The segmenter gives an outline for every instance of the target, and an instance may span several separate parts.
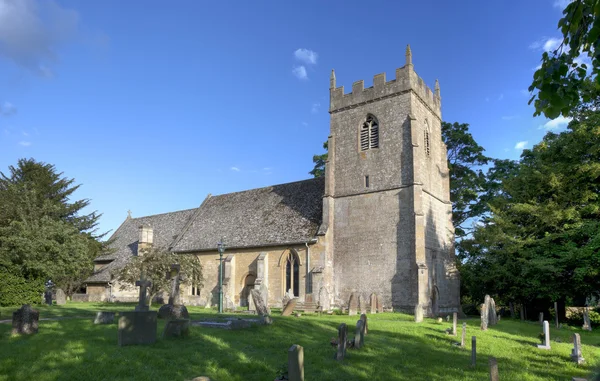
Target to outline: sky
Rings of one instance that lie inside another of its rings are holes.
[[[374,75],[384,72],[393,80],[396,68],[404,66],[407,43],[412,47],[414,69],[432,89],[437,78],[440,82],[443,121],[468,123],[473,136],[490,157],[517,159],[522,151],[538,143],[547,131],[561,131],[569,120],[534,117],[527,90],[543,52],[557,46],[560,35],[556,27],[566,0],[447,1],[443,0],[401,1],[199,1],[193,0],[157,1],[0,0],[0,171],[4,173],[22,157],[48,163],[81,186],[72,198],[92,200],[87,210],[101,213],[99,232],[112,232],[123,222],[129,209],[135,217],[198,207],[209,193],[215,195],[311,178],[312,154],[320,154],[329,132],[329,74],[335,68],[338,85],[350,92],[352,83],[363,78],[368,88]]]

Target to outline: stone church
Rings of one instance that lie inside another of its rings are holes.
[[[202,288],[193,284],[182,289],[184,302],[195,305],[214,305],[218,300],[219,258],[216,245],[222,236],[226,245],[223,267],[225,307],[248,306],[250,289],[259,288],[271,306],[281,306],[284,295],[289,289],[303,303],[317,303],[327,308],[346,306],[352,291],[366,299],[373,293],[380,295],[385,308],[413,313],[418,305],[429,316],[458,310],[460,280],[455,264],[454,242],[446,148],[441,136],[441,101],[439,83],[432,92],[414,70],[411,51],[407,46],[405,65],[396,70],[395,79],[387,80],[385,73],[375,75],[371,87],[365,88],[362,80],[353,83],[351,92],[345,93],[343,85],[338,88],[333,70],[330,81],[330,117],[329,154],[324,177],[215,196],[208,195],[198,208],[137,218],[127,217],[113,235],[112,252],[95,259],[95,273],[86,281],[89,300],[135,300],[139,292],[133,285],[123,291],[111,272],[122,266],[146,244],[161,247],[179,255],[196,255],[202,262],[204,280]]]

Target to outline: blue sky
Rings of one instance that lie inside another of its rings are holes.
[[[469,123],[474,137],[492,157],[517,159],[522,149],[538,143],[548,129],[563,129],[567,121],[533,118],[527,90],[543,50],[555,47],[559,35],[556,26],[566,1],[546,0],[510,1],[307,1],[301,2],[281,1],[82,1],[0,0],[0,172],[24,157],[50,163],[82,185],[75,197],[91,199],[91,208],[102,213],[100,231],[115,230],[131,210],[134,217],[197,207],[209,193],[219,194],[309,178],[313,154],[321,152],[329,130],[328,101],[329,73],[334,67],[338,83],[349,91],[353,82],[362,78],[369,87],[375,74],[385,72],[393,80],[395,69],[404,65],[405,45],[411,44],[415,69],[432,89],[436,79],[440,80],[444,121]]]

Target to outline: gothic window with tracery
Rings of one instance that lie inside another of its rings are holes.
[[[379,148],[379,128],[377,119],[372,115],[368,115],[364,123],[362,124],[360,132],[360,147],[361,151],[365,151],[370,149]]]
[[[299,261],[297,257],[294,253],[290,251],[286,259],[286,271],[285,276],[286,282],[286,286],[285,290],[286,292],[291,289],[294,295],[295,296],[299,296]]]

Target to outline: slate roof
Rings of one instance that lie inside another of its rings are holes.
[[[95,262],[111,261],[108,265],[98,271],[88,278],[85,282],[92,283],[98,282],[103,283],[111,280],[111,271],[118,269],[125,265],[130,257],[137,253],[137,248],[139,236],[139,227],[142,225],[147,225],[153,228],[153,239],[155,247],[164,248],[169,248],[193,215],[199,209],[191,209],[168,213],[160,214],[137,218],[127,218],[114,233],[108,241],[114,241],[109,244],[110,253],[96,258]]]
[[[227,247],[232,248],[254,247],[306,242],[314,238],[322,221],[322,200],[324,193],[324,177],[306,180],[210,197],[201,205],[190,224],[173,246],[172,251],[179,252],[214,250],[220,237],[224,237]]]

